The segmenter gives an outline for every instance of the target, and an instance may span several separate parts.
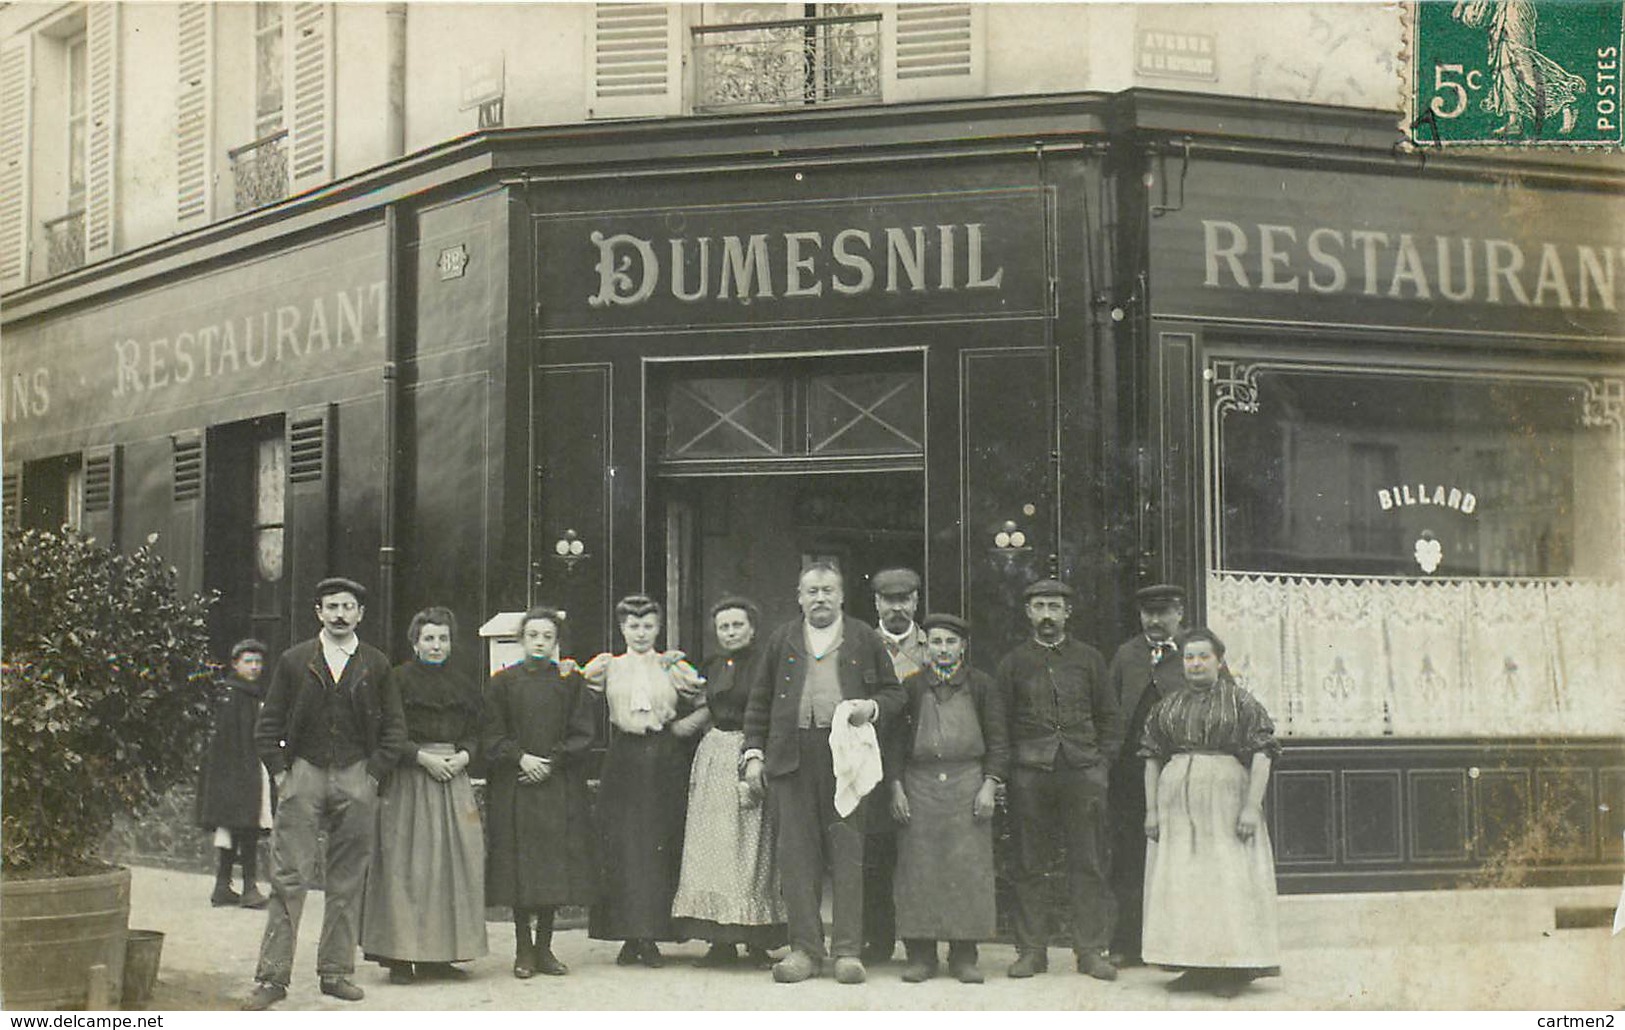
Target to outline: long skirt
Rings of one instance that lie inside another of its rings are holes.
[[[464,772],[441,784],[418,766],[401,766],[393,770],[380,800],[375,857],[367,881],[363,904],[361,946],[369,957],[420,962],[447,962],[473,959],[487,954],[484,902],[484,850],[481,820],[468,776]],[[450,744],[429,744],[424,748],[438,754],[454,753]]]
[[[1278,973],[1279,952],[1273,853],[1266,828],[1262,824],[1250,842],[1242,842],[1234,829],[1246,795],[1249,773],[1232,755],[1183,753],[1174,755],[1160,773],[1155,801],[1159,820],[1159,839],[1147,842],[1142,955],[1147,963],[1178,967],[1248,969],[1260,975]]]
[[[679,879],[688,784],[689,752],[686,742],[665,731],[646,735],[615,733],[604,761],[596,811],[600,835],[601,878],[598,899],[589,913],[589,936],[598,940],[678,940],[671,918],[672,902]]]
[[[993,938],[996,927],[992,819],[977,820],[973,814],[973,801],[984,780],[981,761],[919,762],[907,766],[902,780],[910,811],[910,821],[898,830],[894,889],[897,935],[903,939],[984,941]]]
[[[776,948],[787,942],[786,916],[773,857],[775,836],[765,802],[747,799],[737,766],[743,746],[743,732],[712,729],[704,736],[694,756],[689,785],[687,819],[679,884],[671,909],[679,934],[718,943],[744,944],[764,949]]]

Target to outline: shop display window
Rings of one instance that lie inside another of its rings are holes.
[[[1615,380],[1541,374],[1452,373],[1438,370],[1328,367],[1218,359],[1207,367],[1211,563],[1206,586],[1207,620],[1229,641],[1231,669],[1267,704],[1285,735],[1318,737],[1589,735],[1625,718],[1612,678],[1609,644],[1625,621],[1625,448],[1625,385]]]

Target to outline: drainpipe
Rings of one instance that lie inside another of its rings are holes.
[[[378,643],[387,653],[395,650],[395,575],[397,560],[396,538],[400,474],[397,427],[402,386],[400,378],[404,297],[404,244],[399,203],[385,207],[384,231],[386,252],[384,329],[385,349],[382,371],[383,403],[382,432],[382,497],[380,507],[380,540],[377,599],[378,621],[383,637]]]
[[[405,155],[406,40],[407,4],[401,1],[385,4],[386,31],[385,35],[387,74],[386,108],[384,113],[386,160],[392,160]]]

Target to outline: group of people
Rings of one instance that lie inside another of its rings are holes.
[[[945,941],[949,976],[981,983],[977,944],[995,936],[993,813],[1004,797],[1016,846],[1015,979],[1046,972],[1052,927],[1047,875],[1064,841],[1067,928],[1078,972],[1111,981],[1120,966],[1148,963],[1182,971],[1170,988],[1234,996],[1253,978],[1278,972],[1273,861],[1261,805],[1276,744],[1268,713],[1228,675],[1222,641],[1205,628],[1181,632],[1183,591],[1163,584],[1138,592],[1142,630],[1111,659],[1067,633],[1074,592],[1056,579],[1031,583],[1023,598],[1031,633],[988,674],[968,661],[972,625],[953,612],[916,617],[921,580],[911,569],[887,569],[872,576],[879,626],[846,615],[843,574],[832,565],[815,561],[797,579],[799,618],[759,636],[759,609],[746,597],[723,597],[710,610],[718,649],[699,667],[660,646],[662,609],[643,594],[622,598],[614,612],[624,649],[580,663],[562,655],[565,615],[544,605],[524,613],[519,630],[523,659],[475,689],[446,667],[456,622],[444,607],[418,612],[408,631],[415,658],[395,668],[357,636],[366,590],[349,579],[325,579],[316,591],[321,632],[275,660],[252,735],[276,797],[267,924],[249,1008],[262,1009],[286,996],[303,896],[315,870],[318,833],[326,833],[325,914],[316,965],[323,994],[356,1001],[355,945],[399,982],[466,975],[456,964],[486,954],[485,905],[512,909],[515,977],[567,974],[551,943],[557,907],[587,906],[591,938],[621,942],[619,965],[661,966],[663,942],[707,940],[703,967],[748,963],[789,984],[830,972],[839,983],[859,983],[903,941],[908,983],[939,975]],[[215,903],[231,903],[230,868],[264,814],[228,824]],[[231,688],[259,702],[256,672],[238,661],[248,643],[234,647]],[[468,775],[476,761],[489,783],[483,828]],[[596,799],[588,797],[592,754],[605,743]],[[829,941],[821,915],[825,878],[833,889]],[[246,860],[244,898],[253,893],[252,859]]]

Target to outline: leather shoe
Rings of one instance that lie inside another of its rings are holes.
[[[1142,957],[1136,953],[1130,953],[1113,951],[1108,954],[1107,958],[1112,964],[1120,969],[1126,968],[1141,967],[1145,965]]]
[[[212,892],[210,899],[211,907],[224,907],[240,905],[241,896],[228,885],[217,885]]]
[[[415,980],[412,963],[395,961],[388,964],[389,971],[388,982],[393,985],[411,985]]]
[[[938,966],[934,963],[922,962],[910,962],[901,973],[901,980],[906,983],[919,983],[924,982],[936,976],[938,972]]]
[[[554,955],[550,948],[539,948],[535,954],[534,965],[535,971],[543,975],[554,976],[562,976],[568,974],[568,967]]]
[[[255,888],[251,888],[242,894],[238,903],[240,907],[247,909],[263,909],[268,905],[269,897]]]
[[[264,981],[256,982],[254,989],[241,1005],[241,1009],[245,1011],[262,1011],[285,998],[287,993],[286,986]]]
[[[1211,985],[1211,979],[1206,970],[1191,969],[1184,972],[1173,980],[1166,984],[1166,989],[1172,992],[1191,992],[1205,990]]]
[[[696,962],[697,966],[703,968],[723,968],[734,965],[739,958],[736,946],[730,943],[712,943],[705,954]]]
[[[616,958],[616,964],[620,966],[630,966],[638,964],[641,960],[641,949],[640,942],[633,940],[625,941]]]
[[[512,968],[513,976],[518,979],[529,979],[535,975],[535,961],[529,949],[523,949],[516,956]]]
[[[1020,953],[1015,961],[1009,968],[1007,975],[1011,978],[1029,978],[1039,973],[1047,972],[1047,957],[1041,952],[1030,951]]]
[[[641,964],[648,968],[662,968],[665,964],[665,960],[655,941],[645,941],[640,949],[639,956]]]
[[[1101,953],[1090,951],[1078,955],[1076,962],[1078,972],[1103,981],[1113,981],[1117,979],[1118,973],[1117,967],[1111,964]]]
[[[773,966],[773,977],[777,983],[795,983],[805,981],[818,975],[820,962],[812,956],[800,950],[793,950]]]
[[[950,972],[960,983],[971,984],[979,984],[985,981],[984,972],[975,964],[975,962],[959,964],[950,963]]]
[[[465,981],[471,979],[472,975],[468,969],[445,962],[415,963],[415,974],[417,978],[424,979],[447,981]]]
[[[866,982],[866,970],[861,959],[853,956],[842,956],[835,959],[834,976],[837,982],[843,984],[860,984]]]
[[[345,1001],[358,1001],[364,999],[365,991],[349,979],[344,977],[322,978],[319,987],[321,993]]]

